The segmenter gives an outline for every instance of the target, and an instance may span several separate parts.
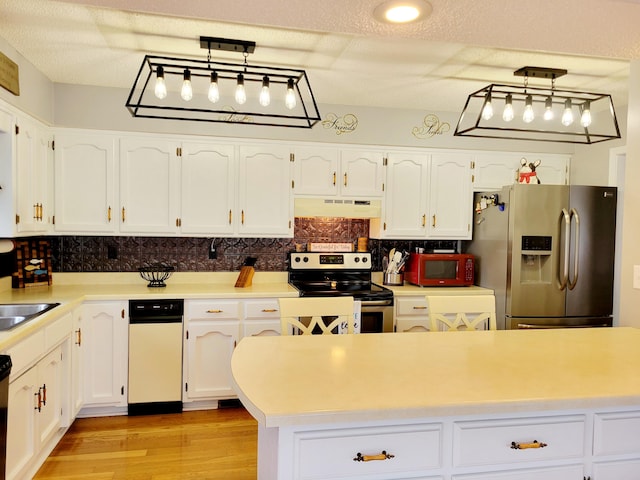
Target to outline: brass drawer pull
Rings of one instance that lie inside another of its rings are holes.
[[[267,313],[273,313],[278,311],[278,310],[273,308],[271,309],[262,309],[262,312]]]
[[[394,454],[389,454],[383,450],[380,454],[370,455],[362,455],[359,451],[356,456],[353,460],[360,462],[365,462],[377,460],[381,460],[380,461],[394,458]]]
[[[413,309],[422,310],[424,310],[428,308],[425,306],[414,306]]]
[[[539,441],[535,440],[532,442],[526,443],[516,442],[512,442],[511,444],[511,448],[514,449],[522,449],[539,448],[543,448],[547,446],[547,444],[542,442],[537,442]]]
[[[217,309],[211,309],[207,310],[207,313],[223,313],[223,310]]]

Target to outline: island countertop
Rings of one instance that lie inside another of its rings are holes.
[[[590,329],[522,330],[309,336],[243,338],[232,356],[232,372],[238,396],[251,414],[265,427],[368,421],[450,415],[463,415],[640,405],[640,330],[629,328],[596,328]]]

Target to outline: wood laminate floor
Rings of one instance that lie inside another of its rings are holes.
[[[257,423],[242,407],[175,414],[131,417],[125,416],[77,419],[38,472],[34,479],[139,480],[208,479],[256,480],[257,440]]]

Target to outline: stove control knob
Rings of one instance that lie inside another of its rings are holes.
[[[307,263],[308,261],[309,263],[309,258],[305,256],[304,258],[303,256],[303,262]]]
[[[295,256],[297,257],[294,257],[294,261],[297,263],[298,263],[302,260],[301,259],[299,256]]]
[[[363,257],[362,260],[363,263],[367,263],[368,261],[367,257]]]
[[[357,264],[360,260],[360,259],[359,257],[355,257],[354,260]]]

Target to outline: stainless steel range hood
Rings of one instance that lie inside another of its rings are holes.
[[[297,217],[334,217],[357,218],[379,218],[381,215],[381,200],[334,199],[312,198],[296,198],[294,201],[294,215]]]

